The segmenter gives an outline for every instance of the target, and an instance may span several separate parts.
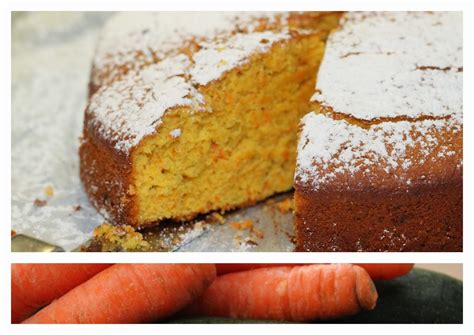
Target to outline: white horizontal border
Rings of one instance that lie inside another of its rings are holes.
[[[131,1],[127,0],[103,1],[92,0],[72,1],[65,1],[53,0],[46,1],[24,0],[7,0],[11,9],[16,10],[99,10],[103,11],[110,10],[116,11],[129,10],[195,10],[199,11],[212,10],[245,11],[267,10],[354,10],[457,10],[465,8],[469,1],[450,1],[446,0],[420,1],[405,0],[391,1],[365,0],[360,1],[340,0],[323,1],[301,0],[285,1],[263,0],[258,1],[254,0],[227,1],[205,0],[196,1],[190,0],[156,1],[147,1],[141,0]]]
[[[369,333],[389,335],[392,334],[396,335],[417,333],[434,335],[439,334],[445,335],[452,332],[455,334],[470,334],[468,330],[462,325],[391,325],[319,324],[235,324],[228,325],[220,324],[213,325],[199,324],[183,324],[179,325],[171,324],[159,324],[141,325],[84,325],[73,327],[65,325],[60,325],[53,327],[45,325],[17,325],[9,327],[9,330],[16,335],[29,335],[33,334],[38,335],[77,335],[81,335],[88,334],[92,335],[109,334],[139,334],[143,335],[148,334],[166,334],[170,335],[179,334],[223,334],[229,335],[236,334],[240,335],[245,334],[270,334],[274,335],[287,334],[360,334],[365,334]]]
[[[347,253],[329,252],[320,253],[270,252],[257,252],[253,253],[243,252],[232,253],[228,252],[158,252],[132,253],[128,252],[120,253],[74,253],[11,253],[10,258],[11,263],[413,263],[415,259],[417,263],[463,263],[464,258],[462,253],[386,253],[382,252],[364,253]]]

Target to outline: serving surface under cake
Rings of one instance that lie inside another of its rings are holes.
[[[404,13],[351,13],[344,16],[341,28],[329,37],[317,81],[317,91],[313,98],[316,113],[310,113],[303,119],[295,179],[297,251],[400,251],[404,250],[421,251],[462,250],[462,21],[457,13]]]

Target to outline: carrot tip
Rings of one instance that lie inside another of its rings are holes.
[[[359,305],[364,310],[371,310],[375,308],[378,298],[378,294],[374,283],[368,273],[363,268],[356,266],[357,277],[356,280],[356,293]]]

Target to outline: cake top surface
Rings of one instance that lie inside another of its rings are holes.
[[[117,62],[121,62],[120,57],[133,56],[136,51],[141,51],[145,53],[152,49],[164,57],[169,51],[183,46],[183,42],[190,38],[204,38],[208,36],[216,36],[236,30],[240,25],[251,31],[256,30],[257,18],[265,18],[269,20],[275,20],[280,13],[248,12],[131,12],[121,12],[113,16],[107,23],[102,31],[101,38],[96,51],[95,62],[101,62],[111,56],[117,57]]]
[[[181,52],[188,48],[194,48],[202,42],[208,41],[210,37],[217,39],[226,37],[233,33],[243,32],[250,33],[260,31],[267,26],[284,28],[287,23],[287,16],[281,13],[273,12],[134,12],[125,12],[114,15],[105,26],[99,40],[93,61],[94,71],[91,79],[93,83],[100,86],[104,82],[109,82],[119,75],[118,71],[125,67],[133,70]],[[235,37],[234,41],[238,44],[239,40]]]
[[[462,69],[463,65],[462,52],[463,45],[462,22],[462,12],[351,12],[342,16],[340,29],[331,34],[328,40],[324,57],[317,79],[317,90],[312,99],[324,108],[331,108],[334,112],[347,114],[358,119],[367,120],[405,116],[413,119],[423,116],[441,117],[455,114],[459,118],[462,112]]]
[[[98,44],[94,61],[92,75],[93,82],[95,76],[100,87],[92,96],[87,111],[90,129],[113,145],[119,152],[127,154],[146,136],[152,134],[162,122],[162,117],[167,109],[179,106],[191,106],[193,111],[210,111],[203,96],[200,92],[200,88],[221,77],[224,73],[245,63],[255,54],[267,52],[275,43],[289,39],[293,33],[305,34],[309,31],[303,26],[294,27],[292,20],[297,14],[246,12],[248,13],[224,12],[207,12],[185,13],[163,12],[159,13],[119,13],[105,27]],[[312,16],[316,18],[325,15],[320,13],[307,13],[300,17]]]

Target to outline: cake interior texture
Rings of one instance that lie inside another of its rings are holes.
[[[299,121],[310,109],[309,101],[315,86],[315,76],[324,51],[324,37],[319,34],[310,34],[296,37],[273,45],[269,52],[252,56],[249,62],[228,72],[219,80],[200,89],[212,112],[200,111],[193,112],[189,107],[177,107],[166,112],[157,134],[146,137],[132,153],[132,181],[128,191],[129,195],[136,197],[138,225],[142,226],[168,218],[183,220],[191,218],[197,214],[217,210],[226,210],[253,203],[278,192],[290,190],[293,184]]]

